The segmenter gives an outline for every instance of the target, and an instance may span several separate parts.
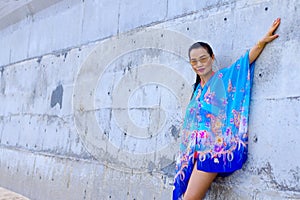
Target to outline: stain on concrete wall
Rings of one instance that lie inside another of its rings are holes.
[[[207,195],[207,199],[300,199],[299,168],[297,141],[299,141],[300,86],[299,82],[300,66],[296,61],[300,51],[300,36],[295,27],[300,26],[299,0],[278,1],[261,0],[257,1],[237,0],[225,0],[180,2],[171,0],[165,1],[108,1],[62,1],[0,31],[1,104],[0,113],[0,185],[35,199],[171,199],[175,155],[177,151],[183,115],[192,90],[194,74],[188,63],[187,50],[194,41],[201,40],[211,43],[217,58],[216,69],[227,66],[258,41],[276,17],[282,17],[282,23],[278,31],[281,37],[266,47],[257,61],[255,74],[250,121],[249,159],[244,167],[229,177],[216,179]]]
[[[53,92],[52,93],[51,98],[51,102],[50,106],[53,108],[57,103],[59,106],[61,110],[62,106],[63,92],[63,87],[60,83],[60,86],[59,84]]]

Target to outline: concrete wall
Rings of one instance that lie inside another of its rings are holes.
[[[227,66],[259,40],[276,17],[282,17],[282,23],[278,31],[280,37],[266,48],[257,61],[251,106],[249,159],[243,169],[226,178],[218,178],[207,195],[207,199],[300,199],[300,163],[299,159],[300,123],[300,86],[299,82],[300,66],[296,61],[300,54],[300,35],[298,29],[300,25],[300,2],[296,0],[239,0],[181,1],[169,0],[139,1],[135,0],[69,1],[61,1],[38,12],[30,14],[19,21],[0,30],[0,61],[1,75],[0,98],[0,185],[34,199],[137,199],[171,199],[174,170],[174,157],[178,148],[178,138],[184,110],[190,96],[194,75],[187,61],[187,48],[196,40],[207,41],[213,46],[219,66]]]

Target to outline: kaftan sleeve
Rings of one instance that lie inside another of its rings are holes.
[[[220,120],[225,125],[224,127],[230,126],[232,119],[236,113],[241,114],[242,111],[244,115],[248,115],[250,96],[254,71],[254,61],[250,66],[249,59],[249,49],[245,54],[240,57],[237,61],[230,66],[222,69],[216,72],[207,89],[203,97],[202,105],[202,109],[212,114]]]

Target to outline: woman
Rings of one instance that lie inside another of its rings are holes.
[[[274,22],[265,36],[249,51],[231,66],[220,70],[216,72],[212,72],[212,65],[215,59],[212,49],[208,44],[202,42],[198,42],[192,45],[189,50],[189,56],[192,67],[195,72],[197,77],[190,103],[187,107],[186,114],[183,125],[179,155],[176,164],[176,175],[174,181],[173,200],[183,199],[186,200],[198,200],[204,198],[207,191],[216,176],[226,176],[241,168],[247,158],[248,136],[248,117],[250,98],[250,93],[254,68],[254,62],[260,54],[266,44],[276,39],[279,35],[274,33],[280,23],[280,17],[274,21]]]

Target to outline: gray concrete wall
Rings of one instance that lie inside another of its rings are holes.
[[[278,31],[280,37],[266,48],[257,61],[251,105],[249,159],[243,169],[226,178],[217,178],[207,195],[207,199],[300,199],[300,163],[299,159],[300,123],[300,86],[299,82],[300,66],[297,60],[300,54],[300,35],[298,30],[300,25],[300,0],[236,0],[184,1],[167,0],[141,1],[135,0],[69,1],[65,0],[28,15],[20,21],[0,29],[0,61],[1,75],[0,98],[0,185],[34,199],[114,199],[171,199],[174,170],[174,159],[178,146],[182,114],[190,96],[194,75],[188,63],[187,48],[196,40],[207,41],[213,46],[219,66],[227,66],[255,44],[265,33],[269,26],[276,17],[282,17],[282,23]]]

